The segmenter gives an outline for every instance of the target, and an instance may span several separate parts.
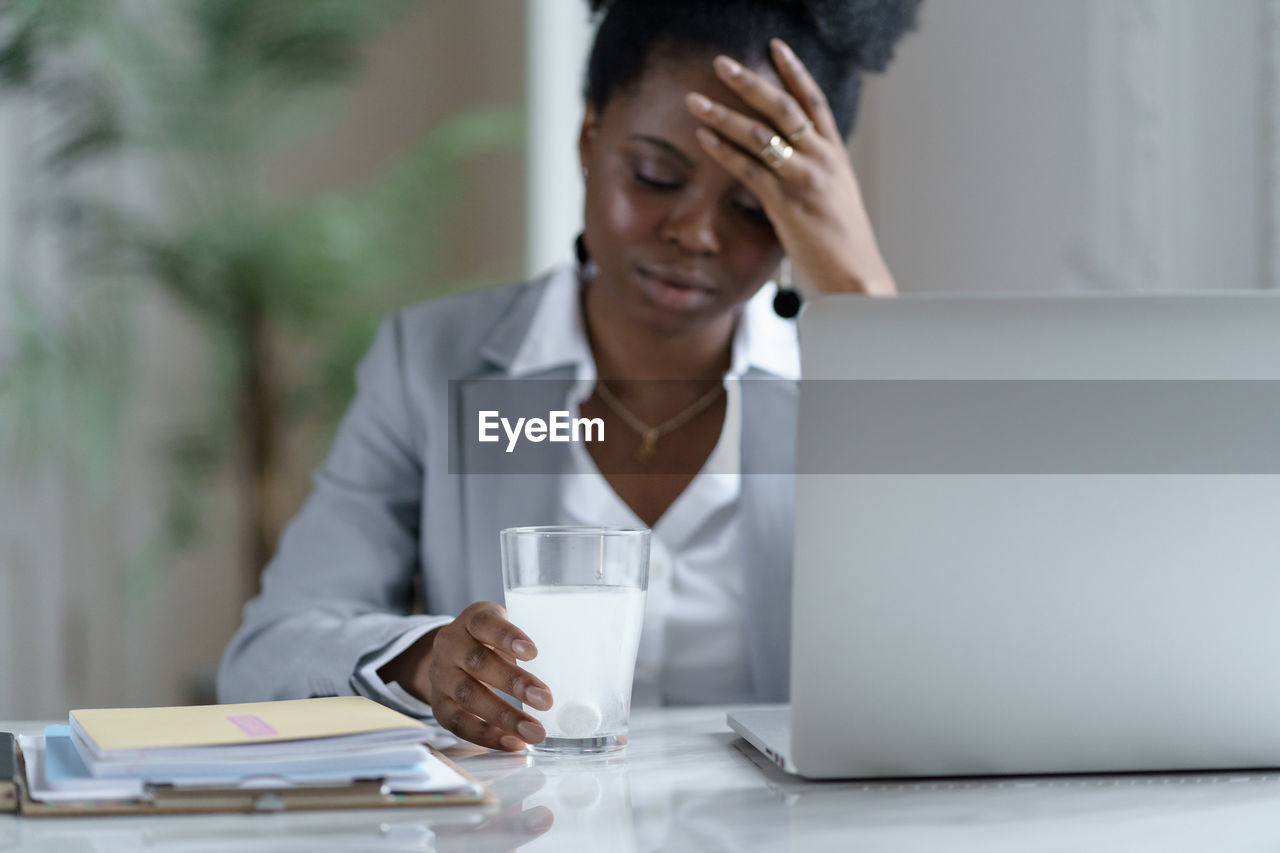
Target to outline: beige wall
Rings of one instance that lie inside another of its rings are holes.
[[[365,72],[347,96],[338,116],[276,162],[268,177],[273,188],[283,194],[354,188],[370,180],[416,146],[437,124],[470,109],[499,107],[523,112],[525,99],[525,4],[519,0],[420,0],[372,47]],[[518,280],[524,273],[526,202],[526,166],[523,145],[471,158],[462,164],[464,196],[455,200],[440,240],[440,274],[448,286],[480,286]],[[315,464],[312,435],[301,433],[285,454],[291,477],[293,505],[299,506],[310,488],[309,473]],[[422,280],[420,298],[438,295],[442,282]]]
[[[137,347],[143,364],[137,398],[128,402],[131,415],[116,455],[121,474],[104,500],[95,499],[55,461],[26,472],[0,471],[0,718],[63,717],[69,708],[96,705],[139,705],[189,701],[209,675],[238,620],[244,594],[240,584],[236,498],[227,475],[211,499],[204,541],[149,577],[146,596],[130,600],[125,594],[127,556],[138,549],[160,516],[163,486],[156,462],[168,424],[196,409],[184,398],[207,357],[196,334],[173,308],[157,300],[139,307]],[[423,0],[374,46],[368,73],[348,98],[337,122],[318,126],[313,139],[282,157],[270,180],[283,192],[352,186],[368,178],[415,143],[435,122],[473,105],[521,106],[524,98],[524,4],[513,0]],[[524,153],[514,150],[468,165],[466,187],[445,239],[444,272],[449,277],[503,281],[519,276],[524,261]],[[0,249],[13,246],[23,196],[39,191],[23,179],[29,168],[11,130],[25,118],[23,112],[0,103],[0,186],[15,189],[0,195]],[[313,459],[295,458],[300,501]]]
[[[466,109],[481,106],[522,107],[524,102],[525,4],[519,0],[422,0],[375,47],[367,73],[354,91],[340,120],[281,161],[271,180],[286,190],[346,187],[365,181],[424,136],[436,123]],[[443,245],[449,249],[443,265],[448,276],[506,281],[520,275],[524,241],[525,182],[523,152],[514,150],[480,158],[466,166],[468,197],[459,201],[458,214]]]

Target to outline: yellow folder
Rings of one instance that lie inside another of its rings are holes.
[[[70,712],[72,718],[98,751],[234,745],[344,736],[376,732],[427,728],[423,723],[364,697],[346,696],[256,703],[148,708],[83,709]]]

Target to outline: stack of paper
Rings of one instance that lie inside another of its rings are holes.
[[[247,704],[159,708],[78,710],[71,713],[69,726],[48,726],[43,737],[22,739],[31,798],[48,802],[144,799],[159,786],[187,789],[247,790],[338,787],[375,779],[386,793],[460,792],[477,791],[477,786],[423,745],[427,731],[424,724],[362,697],[327,698]]]

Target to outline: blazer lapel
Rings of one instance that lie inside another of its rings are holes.
[[[545,419],[549,411],[563,409],[573,375],[571,366],[518,379],[508,371],[530,332],[530,327],[551,277],[573,273],[566,268],[552,270],[533,281],[507,310],[479,349],[487,368],[449,387],[449,433],[449,469],[458,476],[458,499],[461,503],[461,550],[471,601],[503,601],[502,560],[498,543],[498,530],[519,526],[557,523],[554,515],[559,499],[559,477],[564,469],[563,444],[543,444],[544,451],[517,459],[519,473],[501,473],[509,465],[501,453],[507,437],[495,445],[477,442],[476,411],[500,411],[505,417],[535,414]]]
[[[451,419],[451,467],[458,475],[462,512],[464,555],[472,600],[503,601],[499,538],[499,531],[505,527],[554,524],[559,500],[559,484],[567,459],[567,445],[545,442],[536,446],[519,445],[515,454],[505,454],[506,436],[499,430],[501,440],[493,445],[478,442],[477,412],[496,411],[505,417],[534,416],[546,418],[549,412],[564,409],[575,373],[570,365],[515,379],[507,370],[527,334],[546,283],[546,278],[536,282],[495,327],[481,351],[490,369],[453,385],[450,395],[454,408]]]

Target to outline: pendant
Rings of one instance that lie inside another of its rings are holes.
[[[650,465],[657,456],[658,451],[656,430],[649,430],[643,434],[640,445],[636,450],[634,454],[635,459],[643,465]]]

